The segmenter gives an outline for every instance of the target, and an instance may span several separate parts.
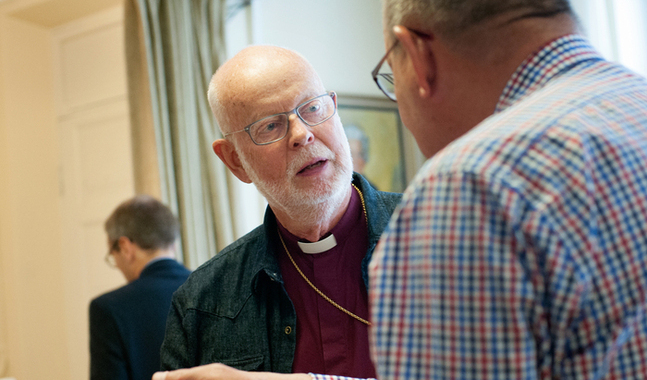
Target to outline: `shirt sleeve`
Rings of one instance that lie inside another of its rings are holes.
[[[95,301],[90,303],[89,314],[90,336],[90,380],[126,380],[129,378],[127,361],[125,355],[123,342],[115,320],[111,312]]]
[[[508,210],[520,202],[513,192],[493,195],[491,186],[472,174],[448,174],[420,179],[405,195],[380,242],[370,266],[372,356],[380,379],[529,379],[537,377],[536,355],[531,321],[538,310],[533,297],[533,286],[518,259],[524,252],[518,251],[520,236],[513,221],[500,205],[504,202]]]
[[[309,373],[313,380],[377,380],[372,378],[364,379],[354,378],[341,376],[317,374]]]

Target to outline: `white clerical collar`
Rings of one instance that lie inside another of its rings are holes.
[[[324,252],[329,250],[336,246],[337,244],[336,240],[333,234],[332,234],[327,237],[319,241],[310,243],[306,242],[297,242],[302,251],[307,254],[315,254]]]

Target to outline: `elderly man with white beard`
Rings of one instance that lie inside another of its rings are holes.
[[[375,369],[370,359],[368,334],[367,266],[375,246],[401,196],[376,190],[359,174],[353,173],[349,144],[337,112],[337,95],[325,89],[313,67],[300,55],[291,50],[270,46],[253,46],[243,50],[219,68],[209,84],[209,101],[224,137],[213,142],[213,150],[237,178],[246,183],[253,183],[267,200],[268,206],[263,224],[225,249],[194,272],[185,284],[174,295],[161,354],[162,369],[166,371],[202,365],[196,369],[158,373],[155,378],[193,378],[220,370],[243,374],[232,369],[284,373],[317,373],[364,378],[375,377]]]

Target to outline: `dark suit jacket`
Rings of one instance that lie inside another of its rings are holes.
[[[186,280],[190,271],[174,260],[164,259],[152,263],[145,267],[138,279],[120,288],[102,295],[92,300],[89,307],[90,335],[90,380],[150,380],[153,373],[160,368],[159,352],[164,336],[165,326],[173,292]]]

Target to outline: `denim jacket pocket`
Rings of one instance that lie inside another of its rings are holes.
[[[192,332],[190,339],[195,342],[197,362],[202,364],[207,363],[222,363],[239,369],[252,370],[267,370],[263,367],[264,361],[264,352],[269,352],[267,324],[264,307],[255,302],[250,296],[239,309],[230,309],[223,313],[216,310],[212,312],[192,309],[185,318],[184,324],[188,331]]]

